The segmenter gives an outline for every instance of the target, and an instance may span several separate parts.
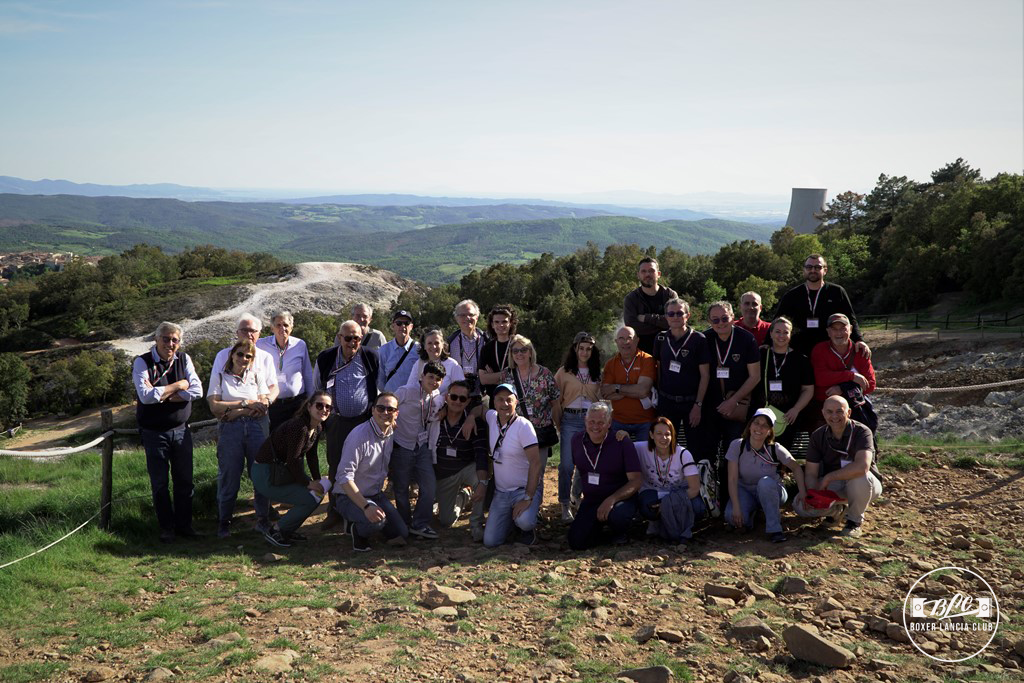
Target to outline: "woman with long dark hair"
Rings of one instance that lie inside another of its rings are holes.
[[[562,521],[567,523],[573,521],[575,508],[579,498],[580,487],[578,476],[574,479],[575,469],[572,454],[571,438],[585,430],[585,413],[592,403],[600,400],[601,372],[602,366],[599,349],[593,336],[587,332],[578,332],[567,352],[561,366],[555,373],[554,380],[560,396],[552,405],[552,419],[559,427],[561,444],[560,448],[558,496],[562,511]]]
[[[288,503],[291,507],[276,525],[269,528],[263,535],[270,544],[286,548],[296,541],[303,541],[307,539],[297,531],[319,504],[325,493],[320,481],[312,480],[307,474],[303,464],[305,458],[311,472],[319,471],[317,441],[326,420],[331,415],[332,397],[327,391],[316,391],[300,405],[294,416],[285,421],[274,430],[258,451],[252,470],[253,488],[272,501]]]

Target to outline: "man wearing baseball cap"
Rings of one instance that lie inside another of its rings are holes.
[[[398,310],[392,315],[391,326],[394,338],[382,345],[378,352],[381,364],[378,377],[379,389],[383,391],[395,392],[398,388],[406,385],[412,369],[419,357],[419,343],[412,338],[413,316],[406,310]]]
[[[814,399],[819,404],[829,396],[840,395],[845,396],[851,407],[859,407],[876,387],[875,373],[870,359],[851,339],[852,326],[850,320],[844,313],[834,313],[827,319],[827,327],[828,341],[821,342],[814,347],[810,357],[815,377],[815,392]],[[867,425],[873,430],[878,427],[876,423]],[[859,410],[856,415],[861,419]],[[817,410],[813,405],[810,410]],[[817,425],[823,424],[819,419]]]

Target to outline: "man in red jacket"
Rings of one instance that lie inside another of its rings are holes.
[[[829,316],[827,330],[830,340],[818,343],[812,350],[811,361],[815,376],[815,400],[822,401],[829,396],[842,393],[842,383],[852,382],[859,386],[863,395],[868,395],[875,389],[876,383],[875,374],[870,360],[860,348],[851,341],[852,326],[848,317],[840,312]]]

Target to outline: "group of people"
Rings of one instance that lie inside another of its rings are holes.
[[[350,533],[354,551],[367,551],[377,535],[392,544],[405,543],[410,535],[429,540],[468,512],[471,538],[491,548],[510,541],[535,544],[547,463],[555,445],[560,445],[557,498],[572,549],[627,542],[635,520],[647,520],[649,533],[677,544],[691,539],[695,525],[724,506],[725,523],[750,529],[761,511],[769,539],[782,542],[781,507],[789,498],[782,474],[789,470],[795,481],[794,509],[799,515],[846,518],[845,534],[858,536],[867,506],[881,491],[874,436],[877,423],[867,397],[876,386],[868,348],[861,338],[844,288],[825,282],[826,260],[816,253],[805,260],[805,281],[782,296],[774,321],[761,320],[761,297],[753,291],[740,296],[741,318],[734,320],[730,302],[713,302],[707,309],[708,330],[700,332],[689,326],[689,304],[659,282],[658,262],[648,257],[638,264],[639,286],[624,299],[623,324],[615,333],[616,354],[603,363],[596,337],[578,332],[555,373],[538,363],[533,342],[518,332],[516,307],[499,303],[488,312],[483,330],[480,307],[471,299],[459,302],[452,314],[459,328],[450,335],[434,326],[413,337],[414,316],[403,309],[391,315],[391,339],[372,327],[373,308],[359,303],[338,329],[336,343],[311,361],[305,342],[290,335],[295,321],[287,310],[272,316],[273,335],[261,338],[262,321],[251,314],[238,320],[235,344],[216,354],[205,398],[218,422],[218,537],[230,537],[242,472],[247,469],[255,490],[256,530],[277,547],[306,540],[299,528],[326,497],[329,510],[323,528]],[[153,349],[134,360],[137,412],[162,542],[197,535],[192,525],[192,442],[188,426],[191,402],[204,396],[191,359],[180,351],[182,328],[166,321],[155,332]],[[811,433],[804,467],[789,453],[798,430]],[[328,470],[322,477],[316,447],[324,439]],[[287,504],[287,514],[279,515],[272,503]]]

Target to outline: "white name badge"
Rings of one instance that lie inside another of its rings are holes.
[[[333,388],[335,384],[335,378],[331,377],[328,381],[326,385],[326,389],[329,390]]]
[[[850,460],[846,460],[842,459],[841,458],[840,463],[841,468],[845,468],[846,466],[850,465],[852,461]]]
[[[769,391],[776,392],[783,392],[783,383],[780,381],[769,381]]]
[[[495,464],[501,464],[501,449],[495,449],[492,455],[492,458]]]
[[[645,410],[649,409],[653,407],[653,403],[649,397],[645,397],[641,399],[641,405]]]
[[[818,328],[819,326],[819,320],[816,318],[808,318],[805,326],[809,329]]]
[[[596,472],[591,472],[587,474],[588,485],[600,485],[600,474]]]
[[[422,444],[427,442],[429,436],[428,431],[420,431],[418,434],[418,443]]]
[[[446,456],[449,457],[453,458],[457,457],[457,449],[449,447],[447,448],[446,449]]]
[[[673,360],[669,362],[669,371],[675,373],[679,373],[681,370],[681,363]]]
[[[721,379],[728,379],[730,375],[730,369],[727,367],[718,367],[716,371],[716,378]]]

